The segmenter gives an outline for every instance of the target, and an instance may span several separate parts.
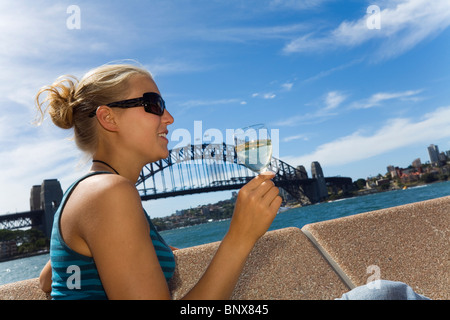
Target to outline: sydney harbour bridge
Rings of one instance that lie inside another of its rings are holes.
[[[136,185],[143,200],[157,199],[189,194],[238,189],[257,175],[238,162],[234,145],[218,144],[187,145],[187,146],[170,150],[168,158],[146,165],[142,170]],[[312,165],[312,178],[308,178],[305,168],[301,166],[296,168],[279,159],[273,158],[272,165],[276,170],[276,174],[273,180],[276,186],[280,187],[303,205],[314,203],[326,198],[329,193],[322,191],[327,184],[342,188],[350,187],[352,182],[350,178],[335,177],[331,178],[324,178],[321,167],[317,162]]]
[[[142,201],[201,193],[238,189],[257,175],[238,162],[235,146],[224,144],[206,144],[190,145],[170,150],[167,158],[146,165],[141,172],[136,185],[141,197]],[[328,195],[328,189],[336,191],[341,190],[345,192],[352,188],[352,179],[344,177],[324,177],[319,163],[314,161],[311,165],[311,171],[312,177],[309,178],[303,166],[294,167],[279,159],[274,158],[271,163],[276,170],[276,174],[273,180],[276,186],[283,189],[294,199],[302,205],[316,203],[325,199]],[[0,229],[14,229],[28,227],[39,227],[48,236],[50,235],[53,216],[62,198],[62,191],[59,182],[55,179],[43,181],[42,186],[33,186],[30,199],[30,211],[16,214],[0,215]]]

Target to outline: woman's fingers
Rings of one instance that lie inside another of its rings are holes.
[[[275,177],[275,173],[268,171],[260,174],[247,183],[245,187],[250,190],[253,190],[259,187],[262,183]]]
[[[273,199],[270,204],[269,207],[271,210],[277,212],[280,207],[283,200],[282,197],[277,194]]]
[[[271,172],[266,172],[268,173],[263,173],[259,175],[250,181],[244,188],[246,189],[245,191],[250,197],[252,199],[262,204],[267,207],[270,206],[274,199],[279,195],[279,189],[275,185],[271,178],[273,178],[275,174]]]
[[[279,190],[272,182],[272,186],[269,188],[267,190],[262,196],[262,200],[267,206],[271,204],[271,203],[279,194]]]
[[[266,232],[272,222],[281,203],[281,197],[279,197],[279,190],[271,179],[276,175],[272,172],[268,172],[259,175],[246,184],[239,192],[235,207],[235,209],[231,223],[230,228],[231,233],[250,240],[255,242],[260,236]]]

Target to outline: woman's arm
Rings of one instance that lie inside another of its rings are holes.
[[[52,274],[51,264],[50,259],[43,268],[40,274],[39,279],[40,284],[39,282],[40,289],[47,293],[51,292]]]
[[[279,191],[270,179],[274,176],[269,173],[260,175],[252,180],[239,191],[234,213],[231,221],[229,230],[220,245],[218,250],[205,273],[194,288],[183,299],[229,299],[242,271],[242,269],[248,256],[257,240],[266,232],[275,217],[282,200],[279,196]]]

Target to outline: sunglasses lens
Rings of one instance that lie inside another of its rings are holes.
[[[164,110],[159,104],[153,103],[149,103],[147,109],[148,110],[147,112],[153,113],[153,114],[161,116],[163,114]]]
[[[164,101],[158,94],[154,93],[147,93],[145,94],[144,95],[144,100],[146,104],[145,110],[150,113],[161,116],[164,112],[165,108],[165,104]]]

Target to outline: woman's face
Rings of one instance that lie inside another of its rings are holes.
[[[144,107],[128,108],[119,114],[121,133],[121,138],[126,148],[129,148],[130,155],[135,154],[143,159],[145,163],[153,162],[168,157],[168,125],[172,124],[174,120],[170,113],[166,109],[161,116],[145,112]],[[160,93],[154,81],[147,76],[139,75],[130,79],[129,94],[123,99],[130,99],[142,97],[145,92],[153,92]]]

